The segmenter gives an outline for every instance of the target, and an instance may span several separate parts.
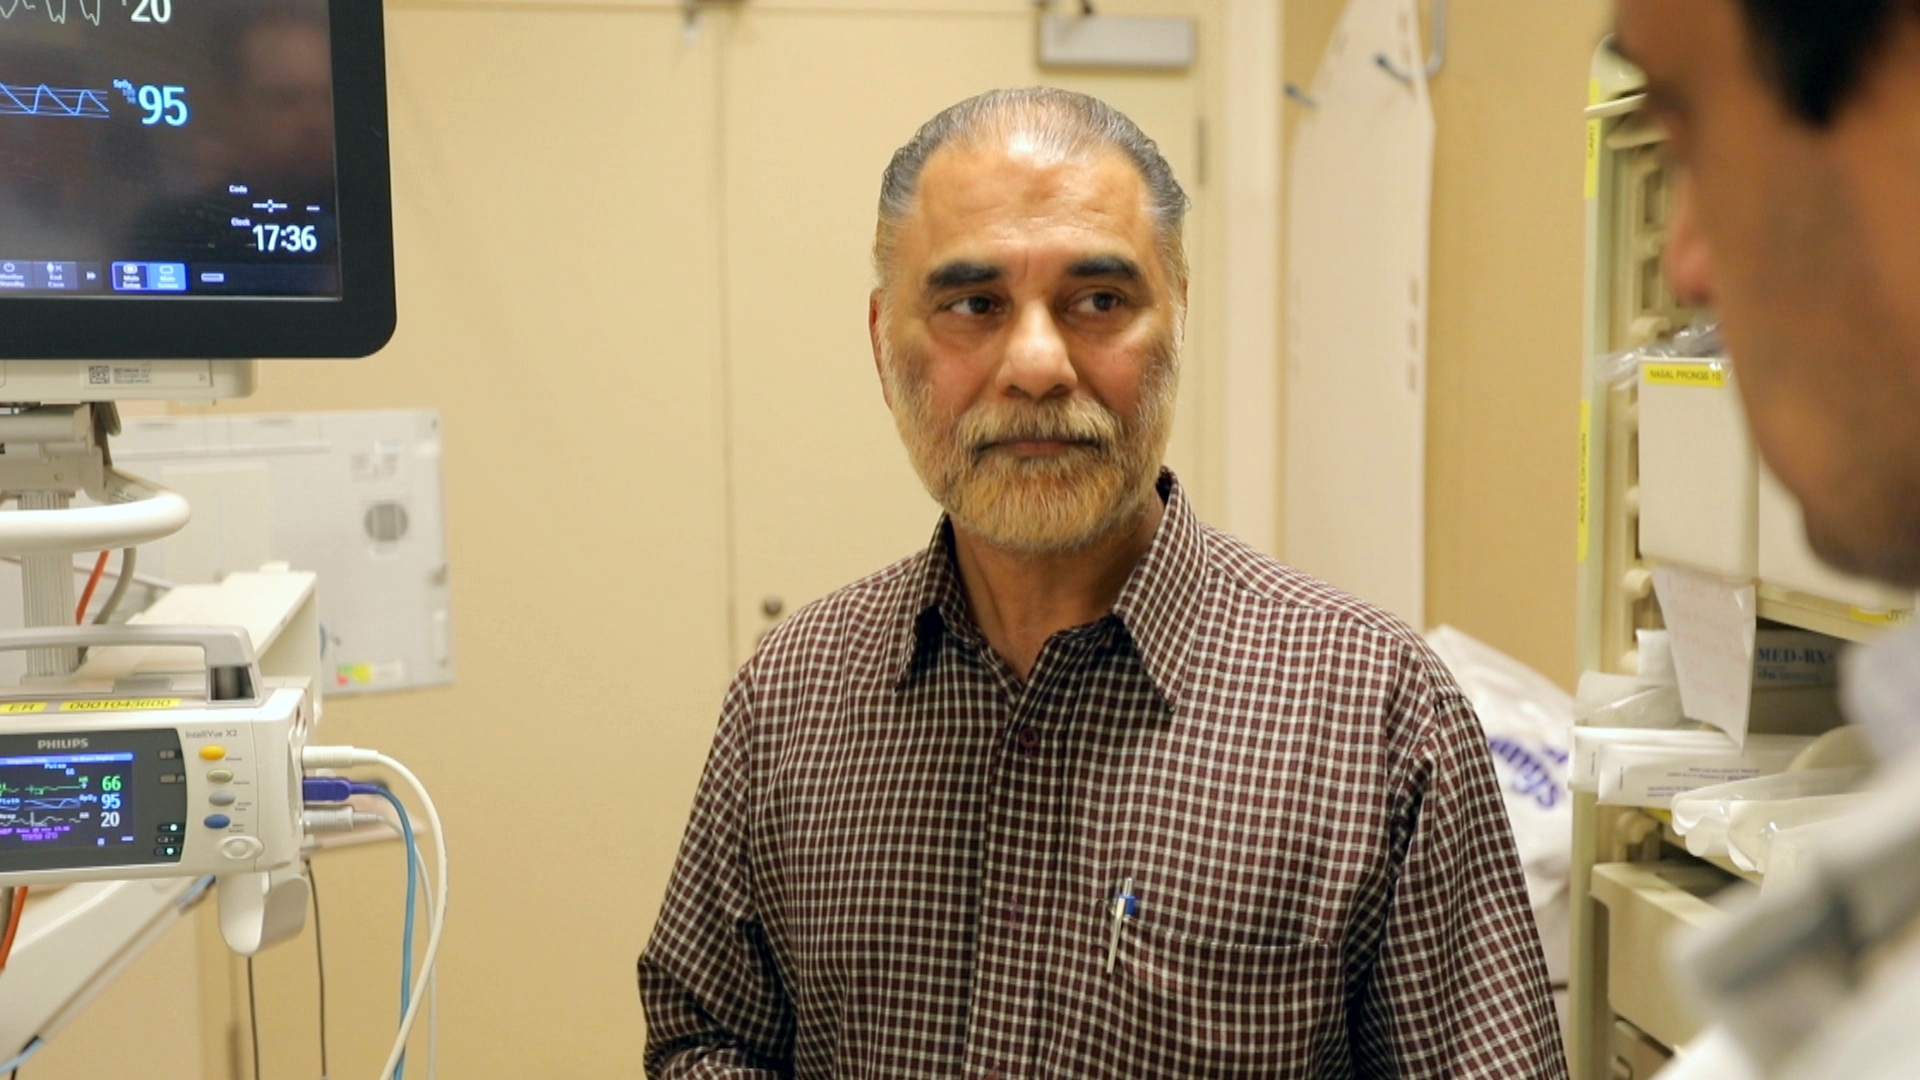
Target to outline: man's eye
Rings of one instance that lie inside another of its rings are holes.
[[[1080,299],[1075,306],[1085,313],[1108,314],[1118,310],[1126,304],[1124,296],[1111,292],[1096,292]]]
[[[969,296],[947,305],[945,310],[958,314],[976,317],[981,317],[991,314],[994,310],[994,303],[991,298],[984,296]]]

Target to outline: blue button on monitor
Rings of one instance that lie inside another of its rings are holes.
[[[204,819],[204,824],[208,829],[223,830],[231,826],[231,820],[226,814],[212,814]]]
[[[120,292],[185,292],[188,287],[187,264],[170,263],[117,262],[112,265],[113,289]]]

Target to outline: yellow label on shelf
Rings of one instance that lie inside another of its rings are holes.
[[[46,702],[15,702],[11,703],[0,704],[0,714],[16,715],[23,714],[33,714],[45,712],[48,706]]]
[[[1590,202],[1597,198],[1599,185],[1600,155],[1602,140],[1602,121],[1596,119],[1588,122],[1586,143],[1587,149],[1584,191],[1584,198]]]
[[[147,698],[145,699],[125,699],[78,701],[70,701],[60,704],[60,712],[103,712],[169,709],[176,708],[182,704],[182,700],[177,698]]]
[[[1727,383],[1727,371],[1722,365],[1701,363],[1670,363],[1666,364],[1647,364],[1642,367],[1643,382],[1654,385],[1679,385],[1709,388],[1724,388]]]
[[[1594,119],[1587,123],[1587,149],[1584,197],[1589,201],[1597,197],[1603,130],[1602,120]],[[1602,93],[1602,82],[1598,78],[1589,80],[1589,105],[1598,104]]]
[[[1590,493],[1591,471],[1590,465],[1592,408],[1590,400],[1582,400],[1580,407],[1578,507],[1578,561],[1584,564],[1589,558],[1590,528]]]
[[[1850,610],[1850,617],[1855,621],[1871,625],[1889,627],[1905,625],[1913,619],[1913,611],[1870,611],[1855,607]]]

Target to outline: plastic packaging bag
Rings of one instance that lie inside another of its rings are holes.
[[[1503,793],[1552,976],[1564,979],[1567,962],[1568,888],[1571,856],[1571,803],[1568,775],[1572,747],[1573,700],[1562,688],[1527,666],[1456,629],[1444,626],[1428,632],[1427,641],[1449,668],[1476,711],[1486,736]]]
[[[1597,793],[1599,787],[1600,755],[1603,749],[1616,745],[1650,746],[1664,748],[1676,754],[1684,752],[1704,753],[1737,752],[1738,748],[1724,733],[1709,729],[1687,729],[1580,727],[1575,730],[1573,766],[1570,778],[1573,790],[1588,793]]]
[[[1641,362],[1648,360],[1713,360],[1730,367],[1718,321],[1702,318],[1666,339],[1602,357],[1595,370],[1596,381],[1603,387],[1623,385],[1637,380]]]
[[[1677,1048],[1674,1059],[1654,1076],[1652,1080],[1764,1080],[1767,1074],[1755,1064],[1737,1037],[1724,1026],[1716,1025],[1705,1030],[1685,1047]]]
[[[1766,867],[1761,885],[1762,895],[1794,888],[1801,879],[1817,872],[1817,853],[1823,849],[1831,849],[1831,845],[1848,830],[1854,827],[1848,814],[1826,820],[1782,829],[1773,834],[1767,853]]]
[[[1794,830],[1836,821],[1866,806],[1872,798],[1868,793],[1851,793],[1767,802],[1749,802],[1736,805],[1731,810],[1727,836],[1729,857],[1741,869],[1764,874],[1769,871],[1771,850],[1776,838]]]
[[[1602,805],[1617,805],[1668,808],[1675,796],[1704,787],[1782,772],[1813,742],[1812,737],[1781,735],[1749,735],[1743,747],[1726,749],[1703,749],[1644,743],[1617,743],[1600,749],[1596,766],[1598,802]]]
[[[1638,664],[1638,679],[1642,684],[1678,687],[1678,678],[1674,665],[1670,632],[1663,630],[1640,629],[1635,632]]]
[[[1728,854],[1727,832],[1735,805],[1751,802],[1770,802],[1843,794],[1859,790],[1868,773],[1864,767],[1820,769],[1804,769],[1696,789],[1672,799],[1672,821],[1675,831],[1685,839],[1689,853],[1702,857]]]
[[[1641,684],[1630,679],[1634,686],[1623,695],[1602,701],[1598,698],[1601,688],[1591,686],[1595,680],[1606,679],[1605,692],[1618,690],[1618,676],[1601,676],[1589,673],[1582,677],[1580,686],[1583,695],[1593,688],[1597,697],[1576,704],[1576,716],[1582,725],[1595,728],[1675,729],[1686,723],[1677,687]]]
[[[1796,631],[1760,630],[1749,716],[1750,731],[1785,734],[1818,734],[1841,723],[1837,693],[1832,686],[1837,657],[1823,638]],[[1574,717],[1581,729],[1658,729],[1692,731],[1705,729],[1684,715],[1671,660],[1671,649],[1666,631],[1638,631],[1641,672],[1638,676],[1585,672],[1580,678],[1574,701]],[[1574,790],[1591,792],[1591,772],[1579,765],[1577,748]]]

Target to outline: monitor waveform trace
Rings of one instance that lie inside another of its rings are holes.
[[[73,829],[83,823],[91,816],[85,813],[71,814],[42,811],[32,808],[23,808],[18,812],[0,811],[0,828],[7,828],[37,830],[51,828]]]
[[[66,799],[24,799],[19,802],[20,809],[31,810],[52,811],[75,810],[89,805],[85,800],[68,798]]]
[[[109,119],[111,115],[107,101],[108,91],[89,89],[62,89],[43,84],[29,86],[0,83],[0,116],[11,115],[82,119]]]
[[[16,800],[22,794],[30,796],[56,795],[62,791],[87,792],[89,785],[83,777],[82,782],[74,785],[54,786],[26,785],[22,787],[10,787],[4,783],[0,783],[0,806],[7,804],[10,796]],[[80,801],[91,801],[90,798],[84,798]]]
[[[102,22],[106,0],[0,0],[0,19],[11,20],[19,12],[41,11],[54,24],[66,24],[72,12],[72,7],[77,6],[80,16],[96,27]],[[127,0],[122,0],[123,7]]]

